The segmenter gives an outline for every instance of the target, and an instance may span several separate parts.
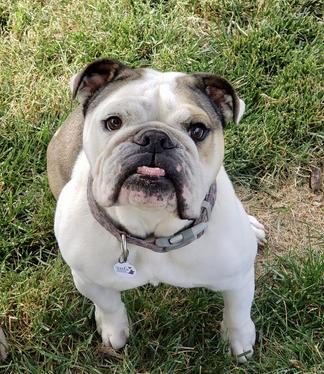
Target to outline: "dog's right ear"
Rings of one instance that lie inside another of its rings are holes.
[[[117,61],[108,59],[100,59],[90,64],[80,73],[72,77],[70,81],[70,86],[72,93],[73,99],[77,98],[82,104],[89,98],[97,91],[111,82],[117,80],[124,79],[130,76],[133,70],[129,67]]]

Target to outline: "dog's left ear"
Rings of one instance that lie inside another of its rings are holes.
[[[239,98],[231,84],[224,78],[216,75],[212,75],[203,73],[193,74],[200,82],[200,87],[203,91],[209,98],[211,100],[212,104],[219,108],[221,112],[224,119],[225,124],[232,120],[237,124],[238,124],[242,117],[245,109],[245,105],[244,101]]]
[[[77,98],[82,104],[97,91],[111,82],[129,77],[134,70],[131,68],[115,60],[105,59],[101,59],[91,63],[80,73],[72,77],[70,81],[70,86],[72,93],[73,99]]]

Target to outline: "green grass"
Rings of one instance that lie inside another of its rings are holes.
[[[41,265],[28,267],[17,273],[8,273],[3,279],[3,285],[6,292],[0,296],[3,313],[8,316],[6,326],[10,326],[12,347],[8,362],[0,366],[3,373],[19,373],[28,371],[34,373],[168,373],[319,373],[323,370],[323,314],[321,310],[324,302],[323,283],[324,255],[320,259],[312,252],[303,258],[290,254],[267,265],[267,271],[258,281],[253,317],[260,332],[254,359],[247,365],[239,366],[227,355],[228,347],[221,341],[219,329],[222,304],[220,295],[201,289],[189,290],[173,288],[165,286],[156,288],[148,286],[125,292],[124,298],[132,324],[131,337],[129,343],[118,358],[106,357],[100,352],[100,339],[95,330],[93,305],[80,296],[73,286],[69,272],[59,257]]]
[[[75,291],[66,267],[56,256],[57,250],[52,228],[55,203],[48,189],[45,160],[46,147],[53,133],[75,105],[70,98],[67,80],[87,63],[98,57],[109,56],[134,66],[146,64],[162,70],[207,71],[224,75],[233,82],[247,106],[246,114],[240,126],[230,125],[226,131],[226,166],[235,181],[257,187],[260,180],[270,176],[277,182],[282,183],[297,170],[305,175],[310,165],[318,165],[324,157],[324,131],[321,98],[323,31],[321,24],[321,2],[316,0],[222,1],[195,1],[83,0],[69,1],[3,0],[0,4],[0,268],[0,319],[10,333],[11,353],[7,362],[0,368],[4,373],[43,373],[148,372],[152,373],[191,372],[319,373],[321,363],[319,329],[322,324],[319,306],[322,295],[318,290],[324,263],[312,254],[305,258],[287,256],[276,264],[270,263],[266,278],[259,279],[254,315],[258,328],[262,327],[263,335],[254,360],[247,366],[237,367],[226,355],[227,348],[219,341],[220,299],[205,290],[154,289],[150,287],[129,292],[125,296],[134,325],[130,343],[119,359],[105,359],[100,352],[98,335],[94,333],[93,308]]]

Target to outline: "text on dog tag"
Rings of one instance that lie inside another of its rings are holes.
[[[131,277],[135,276],[136,272],[136,270],[134,266],[127,262],[117,262],[114,266],[115,273],[116,273],[119,275],[126,277]]]

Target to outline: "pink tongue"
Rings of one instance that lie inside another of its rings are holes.
[[[165,170],[157,167],[152,167],[142,166],[137,168],[137,173],[139,174],[153,176],[165,176]]]

